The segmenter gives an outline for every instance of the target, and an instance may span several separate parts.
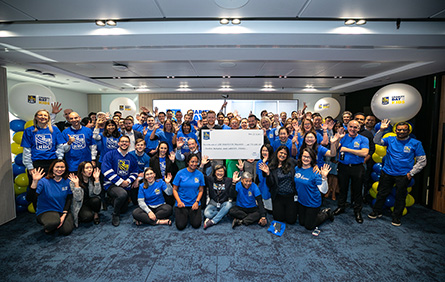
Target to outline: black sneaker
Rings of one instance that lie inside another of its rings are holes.
[[[396,218],[393,218],[392,222],[390,223],[394,226],[398,226],[397,227],[401,225],[401,220]]]
[[[372,219],[376,219],[382,217],[382,214],[379,214],[374,211],[372,211],[369,215],[368,213],[368,218]]]
[[[114,215],[113,213],[112,218],[112,225],[116,227],[120,225],[120,219],[119,215]]]
[[[330,208],[326,208],[322,210],[322,212],[327,214],[329,219],[331,222],[334,221],[335,218],[334,215],[333,211]]]
[[[242,221],[238,219],[234,219],[232,223],[232,228],[233,230],[236,226],[240,226],[242,223]]]

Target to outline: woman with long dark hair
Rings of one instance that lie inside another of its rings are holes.
[[[307,229],[311,230],[318,226],[328,219],[333,221],[334,217],[333,213],[329,208],[321,210],[320,209],[322,202],[321,193],[325,194],[328,190],[327,177],[329,173],[330,169],[329,165],[325,164],[319,170],[316,166],[316,154],[311,148],[305,148],[299,158],[295,170],[294,178],[296,190],[298,194],[298,199],[299,223]]]
[[[266,183],[270,190],[272,201],[273,216],[275,220],[292,224],[296,223],[297,217],[297,207],[294,199],[296,194],[294,179],[296,160],[290,156],[289,150],[287,146],[279,146],[275,152],[272,159],[268,165],[264,163],[259,165],[259,169],[263,172],[266,179]]]
[[[262,196],[264,207],[267,211],[272,211],[272,203],[270,191],[269,187],[267,186],[266,179],[263,174],[260,168],[261,164],[265,164],[268,165],[272,159],[273,155],[273,149],[270,144],[265,144],[261,147],[260,152],[260,159],[257,163],[256,168],[256,177],[255,182],[260,190]]]
[[[27,192],[26,198],[30,202],[37,200],[36,210],[37,220],[39,224],[43,225],[45,233],[51,233],[57,230],[62,235],[69,235],[72,231],[74,227],[73,217],[70,211],[73,197],[72,191],[72,187],[80,188],[78,177],[73,174],[68,175],[67,165],[64,160],[54,160],[49,168],[48,176],[44,178],[45,173],[40,167],[32,171],[32,182]]]
[[[99,125],[97,125],[93,132],[93,139],[95,139],[99,150],[100,150],[100,154],[99,163],[102,164],[103,157],[106,153],[119,147],[118,144],[119,140],[121,133],[120,135],[119,129],[115,121],[111,120],[107,120],[105,123],[103,132],[100,133]]]
[[[139,207],[133,211],[133,215],[136,225],[146,224],[155,225],[171,225],[171,221],[169,218],[172,214],[172,207],[166,203],[163,196],[163,192],[168,195],[172,195],[172,187],[170,183],[172,177],[170,173],[166,174],[165,180],[157,179],[155,173],[151,167],[147,167],[144,171],[143,183],[141,183],[139,187],[138,202]]]
[[[308,131],[303,137],[303,142],[299,150],[299,156],[300,158],[304,148],[311,148],[316,154],[316,161],[319,168],[323,166],[325,162],[325,157],[335,157],[337,152],[337,147],[340,137],[338,134],[335,135],[330,138],[330,149],[327,148],[317,143],[316,134],[312,131]]]
[[[100,195],[102,188],[100,181],[100,176],[101,172],[98,167],[94,168],[93,164],[89,161],[85,161],[79,164],[77,175],[79,179],[79,183],[80,189],[73,189],[73,194],[80,193],[79,197],[74,197],[79,199],[79,201],[74,201],[72,207],[72,211],[74,219],[74,223],[77,228],[78,225],[78,221],[85,222],[93,221],[95,225],[100,223],[99,213],[101,206],[101,202]]]

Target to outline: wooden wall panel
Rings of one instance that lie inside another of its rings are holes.
[[[87,95],[88,99],[88,113],[93,112],[97,112],[101,111],[102,106],[101,105],[102,100],[101,98],[101,94],[89,94]]]

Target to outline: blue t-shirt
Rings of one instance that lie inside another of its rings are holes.
[[[238,182],[235,187],[237,194],[236,205],[243,208],[252,208],[257,206],[255,197],[261,196],[261,193],[258,187],[255,183],[252,183],[250,187],[247,189],[243,187],[241,182]]]
[[[291,153],[292,147],[292,141],[289,139],[288,138],[285,144],[282,143],[280,139],[277,139],[271,144],[275,152],[277,149],[277,148],[283,145],[287,146],[289,150],[289,153]]]
[[[133,125],[133,130],[135,130],[141,132],[143,135],[144,128],[147,128],[148,126],[147,122],[146,122],[143,124],[138,123]]]
[[[154,140],[150,140],[150,137],[154,129],[153,130],[149,130],[147,127],[147,132],[145,136],[146,146],[146,150],[145,148],[146,153],[148,153],[152,150],[156,149],[160,141],[159,139]],[[156,134],[159,130],[159,132],[162,130],[157,129],[156,132]]]
[[[193,172],[189,172],[187,168],[184,168],[177,173],[174,179],[173,184],[179,187],[178,192],[179,197],[186,207],[191,207],[195,203],[199,193],[199,186],[205,186],[204,176],[200,171],[196,170]],[[177,206],[177,201],[174,205]]]
[[[139,199],[144,199],[145,202],[147,206],[157,206],[163,204],[165,204],[165,200],[162,191],[166,191],[167,187],[166,183],[162,180],[158,179],[151,185],[146,188],[143,187],[145,183],[141,183],[139,187],[138,198]]]
[[[61,181],[57,182],[53,179],[42,178],[38,183],[36,190],[36,193],[39,195],[37,200],[36,215],[40,215],[42,213],[50,211],[63,212],[66,201],[67,196],[72,193],[70,186],[70,180],[61,178]]]
[[[301,134],[299,131],[298,133],[298,149],[300,149],[303,144],[304,140],[304,134]],[[316,132],[317,144],[320,144],[323,140],[323,135],[319,134],[321,133]]]
[[[199,149],[199,144],[197,136],[193,133],[185,134],[181,131],[177,133],[177,140],[182,137],[184,142],[184,144],[181,149],[181,153],[183,154],[189,152],[190,152],[188,145],[188,143],[187,143],[189,139],[195,139]]]
[[[278,140],[277,129],[275,128],[271,128],[267,130],[266,131],[266,135],[269,140],[271,144],[277,140]]]
[[[359,150],[363,148],[369,149],[369,142],[368,138],[358,134],[355,138],[351,137],[347,134],[341,139],[340,144],[343,147],[349,148],[350,149]],[[359,164],[364,163],[364,157],[361,157],[351,153],[345,152],[344,153],[344,160],[340,160],[340,149],[338,153],[339,154],[338,161],[343,164]]]
[[[69,151],[65,153],[65,158],[68,164],[68,171],[77,171],[79,164],[84,161],[91,161],[91,153],[90,146],[93,145],[92,130],[86,127],[82,127],[78,130],[76,130],[71,127],[65,129],[62,133],[65,144],[69,139],[68,135],[75,138],[75,141],[69,146],[71,147]]]
[[[118,144],[120,136],[117,138],[111,136],[109,137],[105,137],[102,132],[100,135],[101,136],[101,140],[95,141],[99,149],[100,147],[100,153],[99,162],[102,163],[104,155],[111,150],[117,149],[119,147]]]
[[[135,152],[137,151],[132,151],[128,153],[132,155],[137,159],[138,169],[138,173],[142,173],[146,167],[150,167],[149,166],[150,157],[144,152],[142,156],[140,156]]]
[[[258,187],[264,200],[270,199],[271,197],[270,191],[266,183],[266,179],[263,175],[262,171],[259,169],[259,165],[263,163],[263,160],[260,159],[257,163],[256,168],[256,172],[259,180]],[[265,163],[268,164],[268,162]]]
[[[25,130],[22,138],[21,145],[22,147],[31,149],[31,155],[32,161],[41,160],[46,160],[57,159],[56,153],[57,145],[65,143],[60,131],[56,126],[53,126],[53,132],[51,133],[48,127],[43,129],[38,127],[36,132],[34,132],[35,127],[31,126]]]
[[[155,132],[156,135],[160,141],[164,141],[168,143],[169,149],[170,152],[174,150],[173,143],[173,139],[174,133],[166,132],[160,130]]]
[[[399,140],[394,136],[381,139],[384,141],[384,146],[387,146],[387,152],[383,166],[383,171],[388,174],[394,176],[399,176],[406,175],[413,168],[414,164],[414,158],[420,156],[426,156],[421,142],[417,140],[412,138],[408,138],[407,140]]]
[[[312,207],[316,208],[321,206],[322,201],[320,192],[317,186],[318,185],[322,184],[322,178],[320,174],[314,173],[312,167],[306,169],[300,168],[297,166],[295,170],[294,180],[296,185],[296,189],[298,196],[298,202],[306,207]]]

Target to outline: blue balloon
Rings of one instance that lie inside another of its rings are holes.
[[[379,181],[380,175],[380,174],[375,173],[377,172],[372,172],[371,175],[372,180],[375,182]]]
[[[14,131],[15,132],[20,131],[24,131],[24,127],[26,122],[25,121],[20,119],[17,119],[10,122],[10,129]]]
[[[374,128],[375,132],[379,131],[381,126],[381,122],[378,122],[375,126]]]
[[[23,166],[23,155],[22,153],[17,155],[16,156],[14,160],[14,163],[18,165]]]
[[[21,194],[16,197],[16,204],[19,205],[26,206],[26,208],[29,204],[29,203],[26,199],[26,192]]]
[[[410,183],[409,182],[408,187],[413,187],[414,183],[415,183],[414,178],[411,178]]]
[[[386,207],[393,207],[395,203],[395,198],[394,196],[390,194],[386,199],[385,204]]]
[[[375,163],[373,166],[373,171],[377,173],[379,176],[382,169],[383,166],[382,163]]]
[[[24,212],[28,210],[28,206],[26,205],[16,205],[16,212],[19,213]]]
[[[18,175],[24,173],[25,173],[26,167],[22,165],[19,165],[15,163],[11,166],[13,167],[13,172],[14,178]]]

